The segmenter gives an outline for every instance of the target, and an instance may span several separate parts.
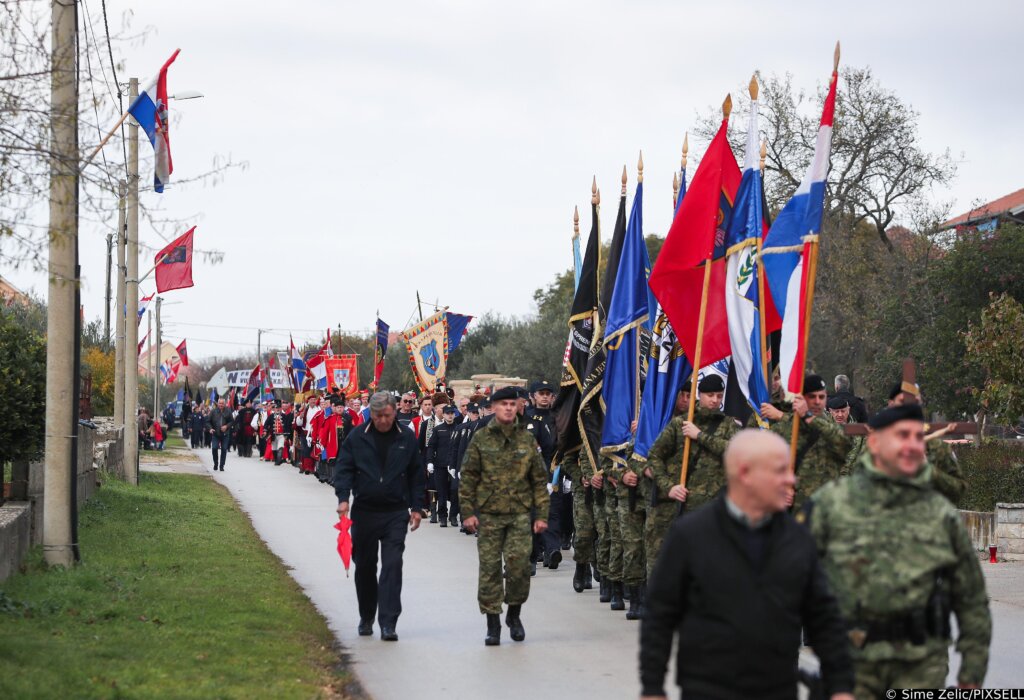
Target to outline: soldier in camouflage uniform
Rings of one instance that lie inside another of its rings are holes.
[[[808,522],[842,613],[847,622],[855,666],[857,698],[880,698],[888,688],[944,688],[947,674],[951,611],[956,614],[958,631],[957,650],[963,655],[957,681],[961,687],[980,687],[986,674],[991,636],[991,621],[984,581],[974,548],[955,508],[931,486],[931,467],[925,460],[923,412],[918,404],[888,407],[871,418],[867,450],[853,474],[823,487],[799,514]]]
[[[581,461],[587,459],[582,450],[576,450],[563,457],[562,466],[573,486],[574,492],[572,500],[573,518],[575,524],[574,561],[576,566],[573,581],[573,589],[579,593],[593,587],[591,569],[595,561],[595,550],[594,543],[596,535],[592,502],[592,490],[589,485],[589,479],[584,478]]]
[[[461,494],[464,517],[463,525],[470,533],[479,529],[478,547],[479,563],[478,600],[481,612],[487,616],[486,646],[500,644],[502,601],[508,604],[506,620],[513,641],[522,641],[526,635],[520,618],[521,608],[529,595],[532,536],[546,530],[546,521],[541,519],[548,503],[547,474],[535,439],[516,419],[516,391],[510,387],[496,391],[492,398],[495,419],[474,434],[468,446],[461,469]],[[531,508],[538,516],[531,528]],[[502,572],[503,559],[505,578]]]
[[[622,559],[622,581],[626,595],[630,602],[626,617],[631,620],[636,620],[642,617],[646,575],[643,540],[644,511],[640,496],[640,475],[643,470],[643,464],[632,459],[632,452],[630,448],[626,455],[627,461],[625,465],[620,465],[616,471],[619,475],[618,512],[623,554]]]
[[[956,507],[966,490],[966,481],[960,468],[955,454],[948,444],[938,438],[926,440],[926,458],[933,467],[932,472],[932,485]],[[902,405],[904,401],[903,384],[897,384],[890,393],[888,406]],[[920,395],[918,391],[918,399],[920,402]]]
[[[602,457],[603,475],[600,479],[604,497],[603,511],[608,537],[608,558],[606,570],[602,570],[602,583],[607,579],[610,608],[616,611],[625,610],[623,579],[623,545],[621,527],[618,515],[619,509],[620,486],[619,479],[622,473],[615,470],[613,462],[607,457]]]
[[[847,398],[840,396],[828,399],[827,405],[828,413],[841,428],[851,421],[851,406]],[[851,445],[845,461],[847,474],[858,463],[866,448],[866,436],[860,435],[847,436]]]
[[[612,590],[610,572],[610,567],[612,548],[612,539],[608,514],[608,491],[602,464],[602,469],[598,470],[591,469],[589,479],[593,492],[593,504],[594,522],[596,534],[595,549],[595,561],[597,570],[600,574],[599,585],[600,589],[599,602],[608,603],[611,599]],[[591,462],[588,455],[585,460],[581,458],[581,466],[585,465],[584,472],[585,477]]]
[[[710,374],[698,383],[699,403],[692,424],[681,417],[673,418],[652,446],[648,455],[648,467],[651,471],[658,503],[648,513],[645,529],[645,553],[649,576],[666,532],[679,506],[672,502],[686,503],[686,509],[695,509],[713,499],[724,486],[726,482],[722,459],[728,440],[739,430],[734,420],[720,411],[725,388],[724,382],[719,375]],[[691,439],[686,485],[679,484],[686,435]]]
[[[802,420],[798,434],[796,474],[797,481],[794,499],[794,508],[800,508],[805,501],[823,485],[850,472],[846,462],[851,449],[851,442],[849,438],[826,410],[827,398],[826,384],[819,374],[806,374],[802,394],[793,396],[793,412],[784,414],[770,405],[762,404],[762,413],[772,421],[770,429],[791,443],[794,414]]]

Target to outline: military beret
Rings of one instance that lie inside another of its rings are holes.
[[[492,395],[490,401],[495,402],[514,399],[518,398],[519,394],[516,387],[508,386],[495,391]]]
[[[833,397],[827,401],[827,408],[833,410],[839,410],[845,408],[849,408],[850,406],[848,399],[841,397]]]
[[[525,387],[517,386],[513,388],[516,390],[516,397],[522,399],[529,399],[529,393]]]
[[[542,391],[554,391],[553,387],[550,382],[543,380],[538,380],[533,382],[530,386],[529,390],[530,394],[535,393]]]
[[[889,407],[881,410],[869,419],[868,426],[874,430],[878,430],[889,426],[899,421],[906,420],[911,420],[924,422],[924,415],[920,404],[914,403]]]
[[[821,391],[827,391],[827,386],[824,379],[819,374],[805,374],[802,390],[802,393],[806,394]]]
[[[491,398],[485,398],[479,402],[478,406],[481,408],[490,408],[492,400]]]
[[[725,383],[720,375],[711,373],[707,375],[700,380],[698,384],[698,390],[701,392],[708,392],[712,393],[717,392],[723,392],[725,389]]]

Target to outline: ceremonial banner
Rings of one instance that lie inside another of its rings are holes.
[[[155,279],[158,293],[184,288],[193,287],[192,272],[194,226],[184,234],[170,243],[155,255]]]
[[[154,149],[154,190],[159,193],[163,192],[164,186],[169,180],[173,167],[169,142],[169,126],[167,81],[167,71],[180,52],[178,48],[161,68],[157,76],[144,86],[127,110],[145,132]]]
[[[578,421],[583,446],[592,465],[598,469],[605,411],[605,405],[602,393],[606,366],[605,330],[607,314],[617,282],[617,276],[626,233],[625,193],[620,199],[607,265],[598,305],[594,340],[588,360],[583,385]]]
[[[376,324],[375,358],[373,387],[376,389],[379,383],[384,367],[389,338],[389,325],[377,317]]]
[[[472,316],[452,313],[447,313],[448,341],[448,354],[451,355],[459,346],[466,334],[467,327],[473,318]]]
[[[442,310],[419,324],[403,331],[402,335],[407,347],[414,376],[422,392],[434,392],[437,382],[445,379],[448,348],[447,313]]]
[[[826,181],[828,169],[838,75],[834,70],[823,110],[813,158],[796,192],[774,221],[764,242],[763,252],[766,276],[771,295],[782,319],[779,368],[783,387],[793,393],[801,393],[806,359],[806,339],[810,321],[807,301],[812,272],[809,268],[808,262],[812,246],[817,243],[822,223]]]
[[[581,436],[577,420],[588,358],[593,344],[598,301],[598,282],[597,275],[600,253],[600,231],[598,205],[595,197],[592,201],[592,224],[568,321],[569,336],[564,357],[559,393],[553,408],[557,437],[558,451],[563,455],[579,450],[581,446]]]
[[[670,228],[650,278],[650,285],[669,319],[684,351],[689,358],[696,358],[695,348],[701,345],[700,363],[705,365],[730,355],[730,342],[725,303],[725,231],[741,176],[727,138],[728,119],[724,119],[702,160]],[[703,337],[697,338],[705,264],[712,264]]]
[[[357,363],[358,355],[352,354],[345,354],[327,358],[324,363],[329,391],[336,387],[340,390],[341,394],[347,397],[358,393],[358,368]]]
[[[257,364],[255,368],[251,371],[244,390],[243,395],[244,401],[254,400],[258,398],[261,387],[263,373],[261,364]]]
[[[605,335],[606,368],[602,392],[605,411],[601,440],[601,452],[620,464],[625,465],[624,451],[632,439],[632,423],[638,419],[642,387],[647,371],[646,362],[650,347],[651,331],[651,317],[655,311],[653,297],[647,283],[651,265],[642,230],[642,212],[643,184],[638,183],[623,243],[622,251],[608,313],[607,329]]]

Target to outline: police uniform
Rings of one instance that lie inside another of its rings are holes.
[[[941,688],[946,686],[951,611],[957,615],[957,649],[963,655],[957,681],[963,685],[981,685],[986,672],[991,638],[991,618],[986,591],[976,552],[955,508],[931,486],[931,466],[925,461],[912,478],[892,476],[877,467],[871,454],[864,454],[854,473],[822,488],[802,512],[817,543],[828,578],[848,625],[856,678],[855,694],[858,698],[881,697],[888,688]],[[873,430],[882,430],[900,420],[924,421],[919,404],[886,408],[868,421]]]

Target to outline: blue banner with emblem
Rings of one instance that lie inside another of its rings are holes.
[[[407,347],[414,376],[422,392],[434,392],[438,382],[445,380],[448,351],[447,312],[441,311],[418,324],[403,331],[402,335]]]

